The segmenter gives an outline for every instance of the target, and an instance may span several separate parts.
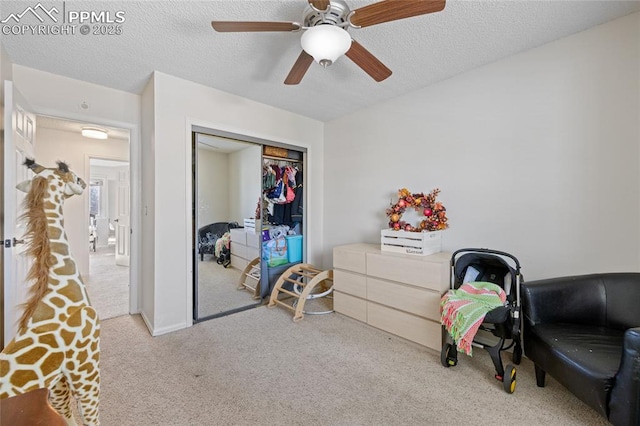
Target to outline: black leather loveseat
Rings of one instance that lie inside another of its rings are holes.
[[[533,281],[522,284],[522,301],[524,316],[524,347],[526,356],[535,364],[537,386],[544,386],[545,372],[549,374],[579,398],[617,426],[640,425],[640,273],[604,273]]]

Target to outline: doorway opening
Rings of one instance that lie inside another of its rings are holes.
[[[102,320],[128,314],[130,303],[130,207],[129,198],[130,186],[130,167],[128,161],[92,157],[89,160],[89,235],[88,243],[89,257],[89,273],[84,280],[91,297],[92,304]]]

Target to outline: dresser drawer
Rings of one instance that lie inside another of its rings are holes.
[[[435,322],[371,302],[367,302],[367,320],[369,324],[375,327],[438,351],[440,351],[442,346],[442,339],[441,326],[439,322]]]
[[[448,287],[448,281],[449,263],[444,256],[440,253],[429,256],[396,255],[373,253],[367,253],[367,275],[426,288],[434,290],[443,293]]]
[[[246,259],[250,261],[260,256],[260,253],[258,249],[256,248],[250,247],[246,247]]]
[[[333,291],[334,298],[333,303],[335,312],[342,314],[363,322],[367,322],[367,303],[365,300],[337,291]]]
[[[231,254],[235,255],[241,258],[246,259],[247,257],[247,247],[244,245],[239,244],[241,243],[235,243],[232,241],[230,245],[230,248]]]
[[[259,233],[250,232],[246,232],[246,245],[249,247],[258,249],[260,247],[261,243],[261,234]]]
[[[246,259],[240,257],[233,254],[232,253],[230,257],[231,259],[231,265],[232,267],[240,270],[241,271],[246,267],[248,263]]]
[[[367,295],[366,280],[365,276],[340,270],[334,270],[334,289],[341,292],[365,299]]]
[[[438,292],[421,288],[413,287],[381,280],[375,278],[367,277],[367,299],[378,303],[436,321],[440,321],[439,313],[441,296]]]
[[[349,249],[348,245],[347,247],[336,247],[333,251],[333,264],[334,268],[342,269],[359,273],[364,274],[366,273],[366,253],[362,250],[357,250]]]
[[[230,230],[231,243],[235,243],[240,244],[246,246],[247,244],[246,233],[243,228],[234,228]]]

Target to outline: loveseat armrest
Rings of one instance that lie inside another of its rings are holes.
[[[604,326],[606,322],[606,292],[601,276],[597,274],[563,277],[521,283],[523,312],[525,327],[546,323],[568,323]]]
[[[624,335],[623,352],[619,371],[616,375],[615,384],[611,392],[611,398],[609,404],[609,420],[615,425],[640,425],[640,327],[635,327],[627,330]]]

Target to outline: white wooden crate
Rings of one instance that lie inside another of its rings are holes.
[[[381,230],[381,250],[391,252],[424,256],[440,252],[442,245],[442,231],[418,232],[413,232],[389,229]]]
[[[256,219],[254,219],[244,218],[243,222],[243,226],[247,232],[255,232],[256,224]]]

